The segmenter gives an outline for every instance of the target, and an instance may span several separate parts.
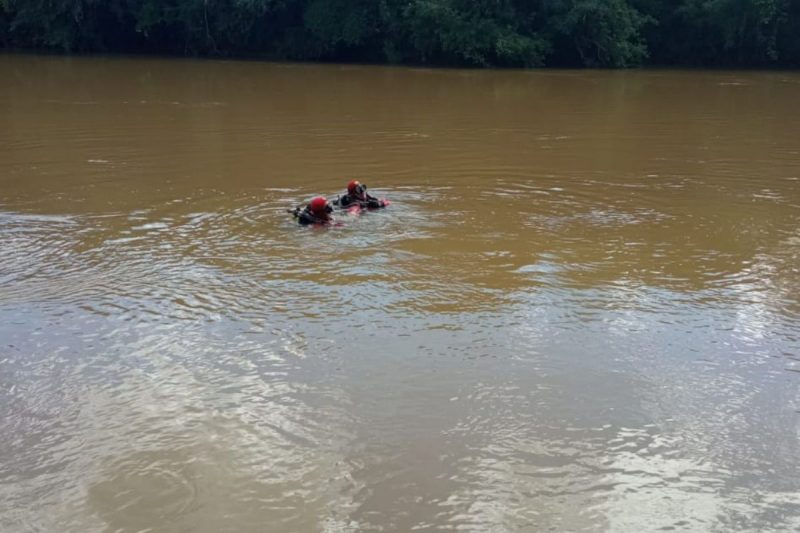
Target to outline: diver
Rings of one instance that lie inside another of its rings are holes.
[[[347,186],[347,193],[333,202],[343,208],[348,208],[356,205],[362,208],[376,209],[386,207],[389,202],[374,197],[366,193],[367,186],[356,180],[351,180]]]
[[[294,216],[301,225],[326,225],[334,222],[333,212],[333,208],[330,202],[325,197],[319,196],[312,199],[309,204],[304,207],[298,207],[291,211]]]

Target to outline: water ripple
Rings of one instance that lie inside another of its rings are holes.
[[[798,370],[800,305],[798,155],[790,130],[795,89],[785,74],[736,73],[749,90],[719,88],[734,79],[727,73],[625,72],[479,72],[164,60],[1,57],[0,70],[14,73],[0,90],[12,104],[0,140],[0,487],[1,531],[258,531],[419,531],[798,530]],[[393,201],[389,209],[353,216],[337,212],[341,224],[328,228],[301,228],[285,211],[319,194],[335,197],[352,178]]]

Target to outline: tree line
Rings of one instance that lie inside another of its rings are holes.
[[[0,0],[0,48],[52,50],[77,53],[153,53],[231,57],[257,57],[273,59],[500,67],[628,67],[644,65],[747,67],[800,67],[800,0]]]

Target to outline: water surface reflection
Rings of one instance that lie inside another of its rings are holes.
[[[785,73],[621,72],[480,72],[98,58],[76,59],[0,56],[6,114],[0,133],[0,489],[2,531],[256,531],[470,531],[797,530],[800,289],[800,199],[795,105],[798,88]],[[353,176],[394,201],[391,207],[322,232],[295,226],[284,211],[317,193],[334,194]]]

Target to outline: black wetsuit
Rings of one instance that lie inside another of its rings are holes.
[[[310,208],[307,206],[304,208],[297,207],[293,214],[301,225],[308,225],[317,224],[322,225],[330,223],[332,219],[326,219],[320,218],[314,215]]]
[[[345,194],[334,202],[344,209],[356,205],[358,205],[363,208],[380,208],[385,207],[385,203],[381,200],[374,197],[366,193],[366,200],[361,199],[350,195],[351,194]]]

